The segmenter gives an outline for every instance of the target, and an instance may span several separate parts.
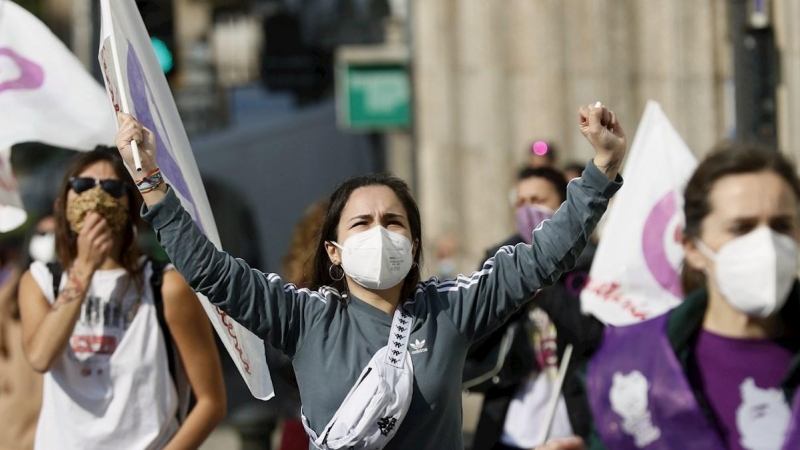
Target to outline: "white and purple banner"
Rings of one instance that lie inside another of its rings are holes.
[[[684,223],[683,208],[683,191],[697,164],[697,160],[672,125],[657,102],[649,100],[630,149],[623,171],[625,185],[615,197],[607,214],[602,236],[591,268],[589,281],[581,295],[583,313],[593,315],[606,324],[620,326],[642,321],[663,313],[678,305],[683,297],[680,272],[683,262],[682,231]]]
[[[26,218],[17,184],[10,166],[10,149],[13,144],[36,141],[77,150],[89,150],[100,144],[113,145],[115,119],[108,111],[106,98],[102,88],[90,75],[80,62],[58,38],[38,19],[13,1],[0,0],[0,232],[8,231],[22,224]]]
[[[99,59],[112,109],[131,114],[155,134],[158,151],[157,162],[164,176],[198,226],[217,247],[221,248],[220,240],[200,175],[184,128],[170,90],[154,51],[148,34],[134,0],[101,0],[101,15],[102,25]],[[265,354],[263,341],[215,307],[203,296],[198,294],[206,312],[254,397],[264,400],[271,398],[274,394]]]

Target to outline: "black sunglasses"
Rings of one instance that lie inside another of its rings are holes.
[[[110,179],[102,180],[85,177],[72,177],[69,181],[71,187],[78,195],[100,184],[103,190],[113,197],[118,198],[122,197],[125,193],[126,187],[125,183],[121,180],[117,179]]]

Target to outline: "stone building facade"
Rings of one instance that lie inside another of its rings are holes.
[[[631,142],[646,101],[658,100],[684,139],[698,156],[702,156],[721,138],[731,135],[734,125],[732,46],[727,31],[728,17],[726,0],[412,0],[410,14],[414,60],[416,179],[430,256],[438,239],[456,239],[460,244],[456,259],[459,271],[473,271],[485,249],[513,233],[513,214],[508,199],[515,172],[523,162],[525,149],[537,138],[554,141],[559,149],[558,162],[588,160],[594,152],[577,130],[577,107],[600,100],[619,115]],[[800,112],[800,28],[791,25],[789,17],[800,17],[799,3],[785,0],[775,10],[788,32],[784,33],[785,72],[794,78],[783,94],[786,120],[796,123]],[[800,128],[782,133],[783,148],[800,148]]]

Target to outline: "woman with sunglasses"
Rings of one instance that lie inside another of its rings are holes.
[[[194,293],[175,270],[164,270],[159,297],[150,281],[156,267],[139,253],[136,243],[135,220],[138,216],[139,196],[118,154],[106,147],[78,155],[69,166],[55,205],[57,254],[63,275],[54,281],[53,268],[35,261],[21,279],[20,304],[25,354],[34,369],[44,374],[44,393],[35,442],[37,449],[106,449],[197,448],[223,418],[226,400],[220,366],[210,325]],[[179,383],[173,381],[169,358],[172,342],[175,347],[174,360],[183,370],[197,402],[184,419],[179,413]],[[167,329],[161,329],[161,319]]]

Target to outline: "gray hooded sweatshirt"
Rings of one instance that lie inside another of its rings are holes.
[[[582,177],[569,183],[566,200],[552,218],[534,232],[533,245],[504,246],[475,273],[452,280],[431,279],[420,283],[403,305],[415,319],[408,346],[414,369],[413,396],[408,413],[387,449],[420,450],[462,449],[461,377],[466,355],[471,342],[489,333],[529,300],[536,291],[555,283],[561,273],[573,267],[613,195],[621,186],[621,178],[611,181],[590,162]],[[170,188],[164,199],[143,213],[143,218],[153,226],[160,243],[188,284],[242,325],[290,357],[297,377],[304,412],[317,434],[324,429],[371,358],[388,340],[392,316],[350,295],[344,304],[335,290],[323,288],[315,292],[284,283],[278,275],[251,269],[245,262],[217,249],[200,231]]]

